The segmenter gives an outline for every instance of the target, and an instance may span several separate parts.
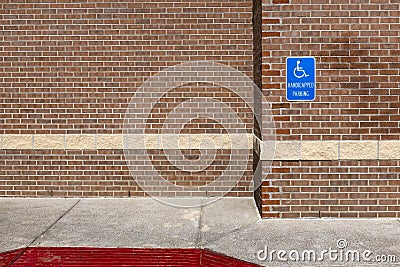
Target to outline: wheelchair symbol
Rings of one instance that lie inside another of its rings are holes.
[[[299,79],[304,78],[302,77],[307,77],[309,76],[301,66],[300,67],[301,60],[298,60],[297,63],[296,67],[293,72],[295,77]]]

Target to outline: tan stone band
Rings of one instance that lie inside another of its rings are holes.
[[[285,141],[283,142],[275,142],[276,149],[273,158],[276,160],[395,160],[400,159],[400,141],[300,141]],[[261,160],[271,160],[271,154],[268,148],[269,144],[264,141],[262,147]]]
[[[28,135],[10,134],[0,135],[0,149],[7,150],[53,150],[57,149],[68,150],[85,150],[108,149],[122,149],[126,148],[133,149],[229,149],[245,149],[252,148],[253,144],[252,134],[194,134],[168,135],[146,134],[130,135],[126,136],[113,134],[82,134],[78,135],[72,134],[47,134],[43,135],[39,134]]]
[[[6,134],[0,136],[0,149],[5,150],[26,150],[30,149],[39,150],[52,150],[56,149],[69,150],[122,149],[126,147],[133,149],[197,149],[201,148],[208,149],[244,149],[253,147],[253,136],[249,134],[200,134],[162,135],[153,134],[139,135],[129,135],[129,138],[124,140],[124,136],[116,134],[82,134],[78,135],[72,134],[51,134],[47,135],[35,134],[32,135]],[[263,141],[261,148],[261,160],[268,160],[376,160],[380,159],[385,160],[393,160],[400,159],[400,141],[292,141],[270,142]]]

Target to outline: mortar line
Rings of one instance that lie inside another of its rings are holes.
[[[27,250],[30,246],[31,246],[41,237],[45,234],[52,228],[76,206],[80,201],[82,199],[80,199],[74,203],[71,207],[62,214],[60,215],[58,219],[57,219],[49,226],[31,241],[26,247],[22,248],[22,250],[7,266],[7,267],[11,267]]]

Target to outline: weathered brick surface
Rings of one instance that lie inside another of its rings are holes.
[[[1,153],[1,165],[3,166],[0,171],[0,194],[3,196],[24,196],[35,197],[39,196],[48,197],[52,196],[57,197],[73,197],[128,196],[130,191],[133,196],[142,196],[144,195],[134,182],[130,176],[121,150],[100,150],[96,151],[84,150],[26,150],[22,151],[12,150],[3,150]]]
[[[144,133],[155,134],[204,134],[208,133],[212,134],[219,133],[247,133],[251,134],[253,129],[253,112],[251,107],[252,103],[247,103],[234,92],[227,88],[204,83],[191,83],[171,89],[160,98],[153,106],[150,117],[142,122],[147,124]],[[233,115],[237,116],[237,120],[223,121],[228,118],[227,114],[223,113],[221,109],[212,102],[204,102],[211,97],[213,101],[223,103],[224,107]],[[171,113],[180,113],[179,118],[175,118]],[[166,122],[169,116],[174,118],[169,120],[170,126]],[[191,118],[199,117],[195,119]]]
[[[333,140],[399,140],[399,105],[400,5],[399,1],[369,0],[328,1],[310,0],[273,1],[263,0],[263,92],[272,105],[277,129],[277,139],[295,141],[316,140],[320,141]],[[400,193],[398,172],[399,162],[395,160],[391,161],[365,160],[361,161],[350,160],[348,161],[278,161],[274,163],[273,173],[263,185],[263,213],[265,217],[398,217]],[[290,56],[315,56],[317,64],[317,96],[314,102],[287,102],[285,98],[285,59]]]
[[[389,2],[381,0],[372,2],[368,0],[356,1],[335,1],[323,2],[315,0],[292,0],[289,5],[281,4],[271,4],[264,0],[263,13],[263,86],[265,94],[273,107],[280,140],[385,140],[390,139],[399,140],[399,87],[400,77],[399,73],[400,37],[400,4],[396,1]],[[285,59],[290,56],[315,56],[317,64],[317,96],[314,102],[288,103],[285,98]]]
[[[54,134],[107,133],[120,133],[124,115],[130,97],[144,81],[164,68],[187,61],[202,60],[218,61],[232,66],[252,77],[252,2],[247,0],[231,1],[157,1],[80,1],[76,3],[69,1],[37,1],[31,4],[24,1],[3,1],[0,5],[0,91],[1,133],[50,133]]]
[[[147,154],[157,172],[170,182],[179,186],[201,186],[213,182],[233,162],[230,162],[231,154],[229,150],[217,150],[215,162],[202,171],[191,174],[178,169],[170,165],[168,159],[157,150],[139,150],[135,152],[136,158],[130,155],[130,160],[136,161],[138,170],[131,173],[126,164],[123,150],[25,150],[21,151],[15,150],[2,150],[0,154],[0,163],[2,167],[0,171],[0,196],[48,197],[130,197],[147,195],[137,184],[134,180],[134,175],[140,175],[141,179],[151,182],[154,177],[147,162],[143,160],[143,156]],[[151,191],[153,196],[214,196],[218,196],[227,191],[223,184],[215,186],[212,192],[199,191],[187,192],[179,192],[169,191],[164,188],[158,188],[156,184]],[[248,188],[251,178],[251,165],[248,166],[243,177],[227,196],[251,196],[251,192]],[[188,157],[195,157],[198,152],[184,150]]]
[[[274,161],[273,173],[269,175],[270,182],[265,182],[263,188],[263,213],[265,217],[297,218],[304,217],[400,217],[400,194],[399,190],[400,182],[399,176],[400,170],[399,160],[374,161]]]
[[[125,1],[56,1],[3,1],[0,6],[0,134],[121,134],[126,109],[133,94],[144,81],[167,67],[190,61],[209,60],[229,65],[252,77],[253,63],[252,2],[247,0],[230,1],[226,0],[155,1],[151,0]],[[37,150],[3,150],[0,157],[4,164],[1,170],[0,196],[116,196],[143,195],[130,175],[121,150],[72,150],[67,152],[60,150],[43,151]],[[194,97],[212,97],[227,104],[244,120],[248,133],[252,130],[253,120],[245,103],[228,91],[203,85],[196,87],[197,92],[187,88],[176,88],[163,97],[155,106],[149,118],[146,133],[159,133],[166,114],[181,102]],[[158,159],[153,161],[155,168],[167,173],[165,178],[191,184],[216,179],[227,163],[223,160],[229,156],[229,151],[219,150],[215,161],[200,175],[173,172],[168,162]],[[181,126],[183,133],[224,133],[221,127],[212,117],[201,118]],[[251,180],[251,174],[246,168],[251,165],[251,151],[245,151],[249,156],[249,161],[244,163],[246,183],[235,188],[231,195],[250,195],[249,190],[242,190]],[[135,164],[139,172],[144,163],[141,157]],[[186,155],[195,157],[198,151],[185,151]],[[162,152],[151,152],[151,158]],[[234,130],[238,125],[227,125]]]
[[[272,106],[278,141],[298,141],[298,152],[304,152],[301,141],[338,141],[399,140],[399,108],[400,2],[376,0],[322,1],[318,0],[158,1],[108,1],[62,1],[26,3],[28,1],[2,1],[0,9],[0,134],[121,134],[126,109],[130,99],[142,82],[167,67],[192,60],[210,60],[227,64],[252,77]],[[345,151],[350,157],[346,160],[290,160],[290,150],[280,154],[287,157],[274,162],[272,173],[254,195],[265,217],[399,217],[398,159],[389,157],[382,161],[374,156],[382,154],[378,147],[372,156]],[[115,197],[145,195],[134,181],[121,150],[110,148],[79,150],[67,143],[72,150],[62,150],[63,145],[57,142],[57,149],[42,151],[45,141],[35,143],[36,150],[26,149],[27,145],[20,137],[19,143],[1,151],[0,196],[64,196],[69,197],[106,196]],[[244,120],[246,133],[260,134],[247,104],[233,94],[216,86],[198,84],[175,88],[158,101],[149,117],[146,133],[160,133],[167,114],[182,101],[195,97],[211,97],[225,103]],[[312,102],[287,102],[285,96],[285,61],[288,56],[314,56],[317,61],[317,99]],[[153,166],[169,181],[183,185],[203,185],[215,180],[228,165],[229,149],[219,149],[210,167],[197,174],[183,173],[172,166],[160,149],[147,151]],[[180,134],[227,134],[226,130],[212,116],[194,120],[181,126]],[[243,179],[229,195],[236,196],[249,195],[248,187],[259,157],[256,151],[241,151],[250,157],[247,162],[235,162],[246,167]],[[141,151],[136,160],[137,172],[145,176],[148,166]],[[200,155],[198,150],[181,151],[186,157],[195,159]],[[232,123],[229,127],[237,131],[238,125]],[[191,195],[204,195],[203,191]],[[171,196],[180,194],[171,191]],[[181,117],[188,117],[189,111]]]

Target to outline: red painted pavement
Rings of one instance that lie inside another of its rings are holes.
[[[12,266],[10,264],[14,259],[18,257],[18,255],[23,251],[21,250],[12,250],[14,251],[5,252],[0,254],[0,267]]]
[[[0,254],[0,267],[41,267],[45,266],[58,267],[96,267],[112,267],[148,266],[205,267],[257,267],[258,265],[242,261],[213,252],[209,250],[193,249],[142,249],[120,248],[69,248],[71,247],[55,248],[32,247],[30,248],[16,250]]]

